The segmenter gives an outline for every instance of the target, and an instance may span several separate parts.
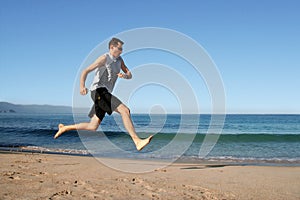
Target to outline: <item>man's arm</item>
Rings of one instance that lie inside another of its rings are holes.
[[[121,73],[118,74],[119,78],[131,79],[132,78],[132,74],[131,73],[125,64],[123,60],[122,60],[121,64],[121,68],[124,73],[125,74]]]
[[[106,61],[106,57],[107,56],[103,55],[98,58],[97,59],[97,60],[85,69],[82,71],[80,79],[80,92],[82,95],[86,95],[88,92],[87,88],[85,87],[85,83],[87,76],[90,72],[94,70],[98,67],[104,66]]]

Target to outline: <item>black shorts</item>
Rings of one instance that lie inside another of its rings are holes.
[[[92,107],[90,112],[88,116],[91,118],[96,114],[98,118],[102,121],[105,115],[105,113],[108,113],[110,116],[115,109],[122,103],[118,98],[113,95],[105,88],[101,87],[91,92],[91,98],[93,99],[94,103],[93,107]]]

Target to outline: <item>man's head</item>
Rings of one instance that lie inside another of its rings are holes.
[[[122,52],[123,48],[122,47],[124,43],[124,42],[117,38],[112,38],[109,43],[109,50],[111,55],[117,58],[118,57],[119,57]]]

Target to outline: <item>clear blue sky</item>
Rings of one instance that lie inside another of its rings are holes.
[[[91,50],[104,40],[120,32],[135,28],[148,27],[159,27],[173,29],[189,36],[203,46],[214,61],[218,68],[222,77],[226,91],[226,104],[228,113],[300,113],[300,36],[300,2],[288,0],[282,1],[266,0],[232,1],[164,1],[158,0],[144,1],[52,0],[0,0],[0,101],[6,101],[19,104],[39,104],[72,105],[73,89],[77,74],[81,64]],[[159,92],[160,99],[147,94],[147,89],[151,91],[156,90],[155,86],[149,86],[135,95],[130,104],[132,110],[138,112],[148,111],[146,107],[156,104],[168,104],[166,97],[171,95],[161,87]],[[139,62],[134,60],[134,56],[128,55],[125,60],[129,68],[134,68],[136,64],[142,64],[143,51],[139,55]],[[201,98],[201,87],[194,86],[204,111],[208,101]],[[145,63],[153,61],[145,57]],[[154,62],[158,62],[157,58],[152,58]],[[142,100],[144,95],[147,100]],[[170,97],[170,101],[176,101]],[[126,49],[126,40],[124,47]]]

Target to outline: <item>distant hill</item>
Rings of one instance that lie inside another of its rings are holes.
[[[0,113],[48,113],[52,114],[57,113],[61,114],[62,113],[72,113],[72,107],[68,106],[62,106],[44,105],[24,105],[14,104],[6,102],[0,102]]]

